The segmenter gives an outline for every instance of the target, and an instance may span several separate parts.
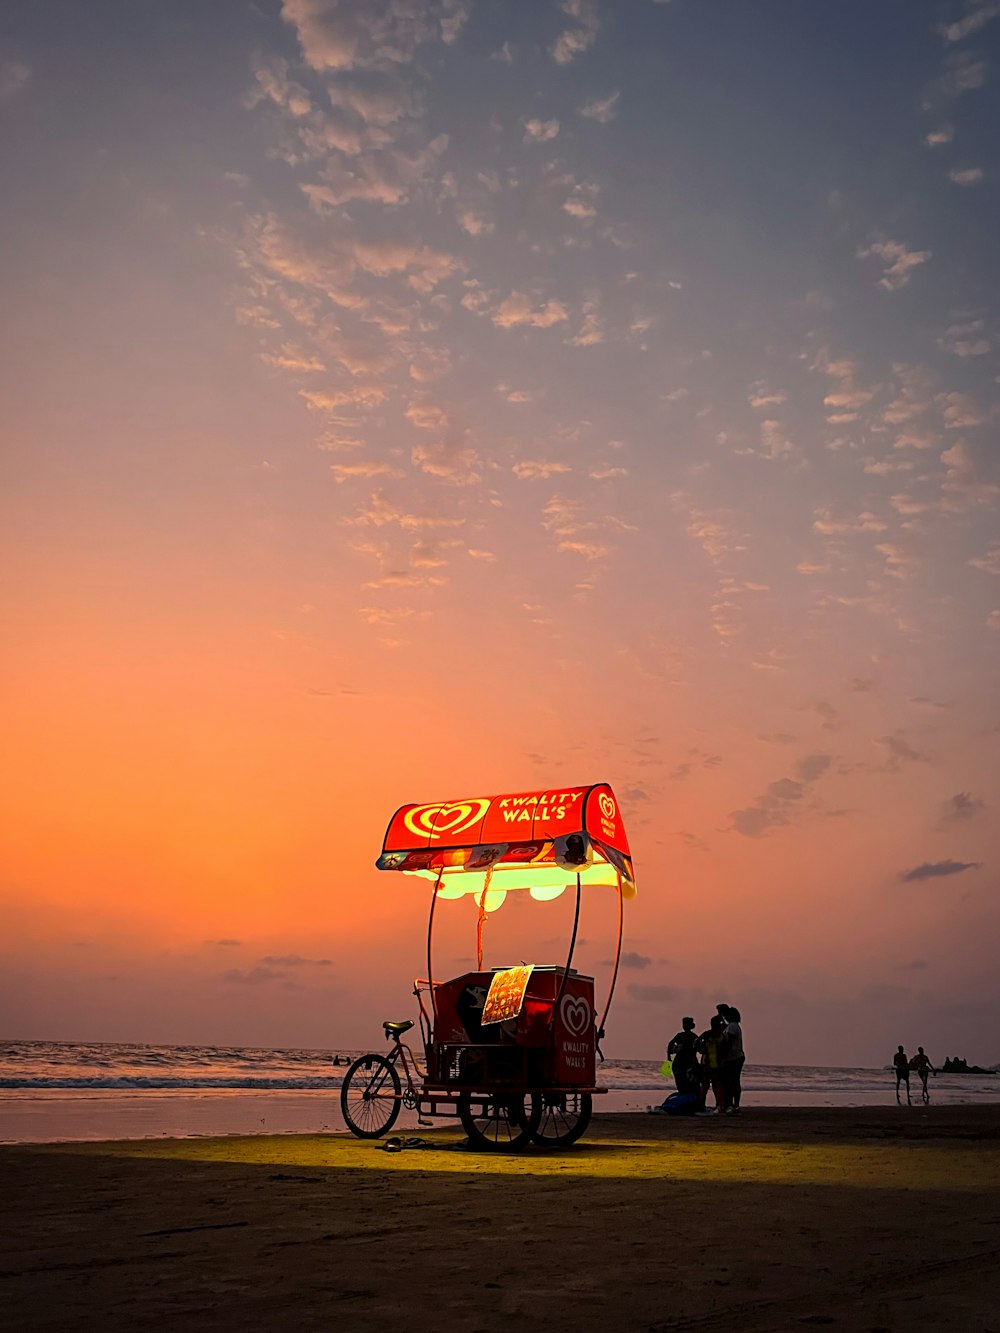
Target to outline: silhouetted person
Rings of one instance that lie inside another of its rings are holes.
[[[682,1030],[671,1038],[667,1046],[667,1058],[673,1062],[673,1075],[678,1092],[682,1094],[698,1092],[699,1084],[698,1061],[696,1046],[695,1020],[691,1017],[683,1017],[682,1022]]]
[[[928,1077],[930,1072],[937,1072],[924,1051],[923,1047],[919,1045],[917,1054],[910,1063],[910,1067],[917,1072],[922,1084],[922,1100],[924,1104],[929,1104]]]
[[[732,1006],[726,1006],[726,1012],[723,1016],[727,1019],[722,1064],[722,1074],[725,1102],[725,1113],[739,1113],[741,1100],[741,1076],[745,1061],[740,1011]]]
[[[897,1104],[901,1104],[900,1093],[900,1085],[905,1082],[908,1105],[912,1105],[910,1090],[910,1082],[909,1075],[910,1071],[909,1060],[902,1045],[899,1045],[893,1059],[896,1078],[896,1098]]]
[[[703,1107],[696,1114],[702,1115],[719,1113],[724,1109],[725,1097],[722,1079],[722,1065],[725,1043],[725,1030],[728,1022],[721,1013],[717,1013],[710,1021],[710,1028],[698,1037],[696,1048],[701,1056],[700,1075],[700,1099]],[[709,1087],[713,1091],[715,1102],[715,1110],[709,1110],[705,1104]]]

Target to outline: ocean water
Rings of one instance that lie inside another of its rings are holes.
[[[85,1043],[0,1041],[0,1142],[28,1142],[224,1134],[345,1131],[339,1107],[339,1088],[348,1064],[361,1051]],[[894,1104],[894,1077],[889,1069],[751,1065],[744,1070],[744,1105],[841,1107]],[[609,1059],[598,1067],[598,1083],[609,1090],[595,1104],[599,1111],[635,1111],[660,1102],[671,1088],[659,1073],[659,1061]],[[984,1075],[940,1075],[930,1081],[932,1103],[1000,1102],[1000,1071]],[[417,1126],[416,1113],[403,1112],[397,1126],[403,1130]]]

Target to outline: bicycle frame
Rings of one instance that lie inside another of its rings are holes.
[[[405,1087],[401,1094],[404,1100],[408,1097],[417,1098],[419,1094],[417,1085],[423,1083],[425,1075],[420,1066],[418,1059],[410,1046],[397,1037],[394,1042],[392,1051],[388,1057],[394,1065],[402,1064],[402,1070],[405,1076]]]

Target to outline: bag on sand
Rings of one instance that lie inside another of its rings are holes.
[[[698,1110],[700,1103],[697,1094],[676,1092],[667,1098],[663,1105],[666,1113],[674,1115],[692,1115]]]

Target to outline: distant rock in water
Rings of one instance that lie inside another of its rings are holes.
[[[995,1072],[976,1065],[969,1065],[964,1058],[954,1057],[956,1058],[946,1058],[942,1067],[942,1072],[946,1073],[977,1074],[989,1074]]]

